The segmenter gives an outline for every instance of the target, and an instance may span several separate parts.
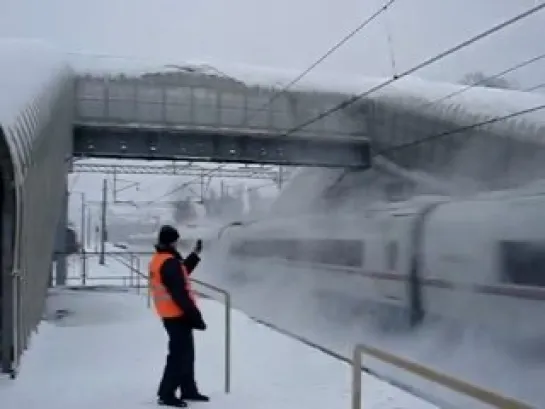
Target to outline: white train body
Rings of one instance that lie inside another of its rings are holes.
[[[531,191],[491,194],[470,200],[452,200],[442,197],[424,197],[398,204],[366,209],[357,214],[327,216],[312,216],[253,223],[245,227],[231,227],[221,239],[229,242],[229,254],[250,259],[274,258],[293,267],[310,267],[318,289],[335,291],[378,304],[399,307],[410,324],[415,325],[428,316],[447,317],[464,322],[523,332],[532,335],[545,336],[545,267],[545,189],[539,187]]]
[[[219,223],[217,224],[201,222],[202,223],[189,223],[181,225],[171,224],[177,227],[181,236],[179,240],[180,249],[186,251],[194,246],[198,239],[202,240],[205,248],[209,248],[213,242],[217,240],[218,231],[221,226]],[[133,250],[146,251],[153,251],[153,246],[157,241],[158,228],[157,230],[150,233],[144,233],[134,234],[127,237],[127,243]]]

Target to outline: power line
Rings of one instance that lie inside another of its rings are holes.
[[[429,135],[411,142],[408,142],[379,151],[373,154],[373,157],[377,157],[382,156],[387,157],[389,154],[422,144],[434,141],[439,139],[483,126],[492,124],[517,117],[527,114],[545,109],[545,103],[537,106],[518,111],[505,115],[493,118],[465,126],[460,127],[447,131],[435,134]],[[327,192],[336,188],[347,175],[357,172],[362,172],[362,170],[347,169],[325,190]]]
[[[395,146],[376,153],[372,156],[385,156],[393,152],[409,148],[414,146],[432,141],[448,136],[470,130],[486,125],[492,124],[527,114],[545,109],[545,103],[537,106],[517,111],[513,113],[493,118],[472,124],[460,127],[447,131],[430,135],[420,139]]]
[[[374,86],[367,90],[346,100],[327,110],[319,114],[315,117],[287,131],[283,136],[286,137],[334,113],[351,105],[361,99],[399,80],[439,61],[446,57],[459,51],[495,33],[512,25],[517,22],[538,12],[545,8],[545,2],[537,5],[525,11],[474,36],[434,56],[379,84]]]
[[[263,188],[268,187],[275,186],[278,184],[275,182],[271,182],[263,184],[257,186],[253,186],[248,188],[248,191],[254,191]]]
[[[386,14],[383,20],[383,21],[386,34],[386,37],[389,54],[391,67],[392,71],[392,76],[396,76],[397,70],[396,65],[395,50],[394,46],[392,33],[390,29],[389,20],[387,15]]]
[[[148,205],[151,205],[156,202],[163,198],[170,196],[175,193],[185,188],[191,183],[198,180],[202,177],[210,176],[213,172],[219,171],[220,169],[227,165],[224,164],[212,169],[211,170],[207,172],[203,172],[203,174],[196,178],[192,179],[189,181],[182,184],[153,200],[148,203]]]
[[[534,63],[545,58],[545,53],[544,53],[534,57],[526,60],[511,67],[491,76],[483,78],[475,83],[466,86],[443,97],[437,99],[430,102],[425,103],[420,106],[423,108],[441,102],[463,93],[490,80],[497,79],[505,75],[515,71],[519,69]]]
[[[485,81],[498,78],[545,58],[545,52],[535,57],[526,60],[491,76],[486,77],[475,83],[462,88],[445,96],[429,102],[427,102],[419,106],[420,107],[424,108],[431,105],[434,105],[445,100],[461,94],[481,84]],[[475,124],[469,127],[464,127],[460,129],[451,130],[446,134],[435,135],[424,138],[426,140],[438,138],[446,136],[469,129],[503,120],[527,113],[526,111],[522,111],[522,113],[517,113],[509,115],[505,118],[495,119],[491,122]],[[326,189],[329,191],[336,187],[347,175],[356,172],[351,169],[347,169]],[[420,142],[415,141],[407,146],[398,146],[390,149],[398,150],[415,145]],[[526,92],[544,87],[545,87],[545,83],[544,83],[526,90]],[[391,152],[389,148],[388,150],[378,153],[372,156],[377,156],[384,155]],[[535,110],[539,110],[538,106]]]
[[[271,105],[277,98],[288,90],[324,61],[331,55],[368,25],[391,7],[396,0],[390,0],[382,6],[370,16],[354,29],[339,41],[305,70],[286,85],[280,90],[274,93],[270,99],[259,108],[255,110],[255,114],[245,121],[248,122],[255,117],[256,113],[262,111]]]
[[[524,90],[526,92],[530,92],[534,91],[538,89],[545,88],[545,83],[540,83],[540,84],[533,86]]]

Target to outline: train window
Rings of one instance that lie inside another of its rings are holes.
[[[287,260],[294,261],[355,267],[361,267],[363,260],[363,242],[358,240],[313,239],[306,240],[284,239],[274,239],[272,240],[251,240],[235,243],[230,247],[230,252],[235,255],[260,258],[264,257],[283,258]]]
[[[545,241],[537,242],[526,242],[502,241],[500,244],[500,272],[502,281],[508,283],[513,284],[530,286],[545,287]]]
[[[394,271],[396,270],[398,255],[398,243],[395,241],[390,241],[386,246],[386,259],[387,269],[390,271]]]

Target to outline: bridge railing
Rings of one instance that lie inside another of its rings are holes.
[[[135,289],[138,294],[142,289],[146,289],[147,307],[151,308],[151,295],[149,283],[149,274],[142,269],[143,259],[150,258],[154,254],[150,252],[140,252],[122,251],[114,252],[110,251],[104,253],[106,265],[111,266],[111,260],[119,265],[126,267],[128,271],[124,274],[116,274],[95,272],[100,265],[99,260],[100,252],[83,252],[68,259],[72,267],[66,281],[68,286],[75,285],[79,287],[89,287],[128,288]],[[231,346],[232,334],[231,316],[232,312],[232,299],[229,292],[221,288],[191,277],[191,281],[201,287],[220,295],[225,306],[224,319],[224,387],[225,393],[230,393],[231,387],[231,358],[232,350]],[[210,298],[208,294],[197,291],[199,295]],[[89,268],[89,264],[93,264],[93,269]]]
[[[404,371],[446,388],[487,405],[499,409],[532,409],[532,406],[511,398],[505,397],[498,393],[493,392],[429,368],[420,364],[411,361],[373,347],[363,344],[358,344],[353,348],[352,367],[352,378],[351,409],[361,409],[362,405],[362,370],[388,382],[399,388],[419,397],[423,397],[426,400],[433,401],[428,397],[424,397],[424,393],[421,393],[412,386],[403,383],[392,379],[386,379],[375,371],[368,365],[363,365],[362,358],[365,355],[380,361],[385,364],[392,365]]]
[[[315,117],[319,113],[343,101],[347,95],[311,92],[278,94],[272,99],[273,91],[265,88],[240,86],[223,87],[177,83],[166,84],[156,80],[143,78],[82,76],[78,78],[76,89],[76,102],[77,122],[94,122],[124,124],[140,123],[176,126],[206,127],[226,129],[251,129],[265,131],[287,131]],[[356,124],[346,120],[346,114],[340,110],[300,129],[296,134],[358,136],[366,133],[360,121]]]

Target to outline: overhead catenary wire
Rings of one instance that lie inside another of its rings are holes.
[[[545,104],[537,106],[499,117],[494,118],[473,124],[464,126],[440,133],[426,136],[426,137],[385,149],[386,150],[375,152],[372,157],[386,156],[389,154],[421,144],[476,128],[510,119],[516,117],[529,113],[538,111],[545,108]],[[490,76],[488,76],[475,83],[437,99],[423,104],[419,107],[424,107],[433,105],[461,94],[489,80],[498,78],[539,61],[545,58],[545,53],[543,53],[519,63]],[[327,190],[333,189],[349,174],[359,170],[347,169],[329,186]],[[544,83],[531,88],[522,91],[527,92],[540,88],[545,87]]]
[[[197,181],[202,177],[210,176],[213,173],[221,169],[227,165],[224,164],[219,166],[218,166],[209,170],[205,172],[203,171],[202,175],[185,182],[162,195],[147,203],[146,206],[149,206],[154,204],[166,197],[168,197],[186,188],[190,184],[195,181]]]
[[[415,145],[419,143],[441,138],[465,131],[470,129],[505,120],[542,109],[543,107],[539,106],[510,114],[504,117],[495,118],[490,121],[486,121],[483,123],[479,123],[459,128],[435,135],[430,135],[426,137],[422,141],[418,140],[413,142],[394,147],[374,154],[373,157],[383,156],[396,150],[401,150]],[[482,84],[488,80],[496,79],[544,59],[545,52],[534,57],[525,60],[495,74],[486,77],[474,83],[432,101],[424,103],[418,107],[424,108],[444,101],[453,97],[461,94]],[[332,190],[341,183],[347,175],[359,171],[354,169],[347,169],[339,175],[327,189]],[[543,87],[545,87],[545,83],[527,90],[523,90],[526,92]]]
[[[490,124],[496,123],[526,114],[544,109],[545,105],[538,105],[538,106],[522,110],[509,114],[473,124],[456,128],[452,130],[432,135],[410,142],[386,149],[373,155],[374,156],[383,156],[387,154],[423,143],[469,130]],[[545,59],[545,52],[534,57],[525,60],[495,74],[484,78],[477,82],[464,87],[459,90],[455,91],[435,100],[422,104],[420,107],[424,108],[428,106],[437,104],[467,91],[484,83],[489,80],[496,79],[541,60]]]
[[[487,81],[500,78],[508,74],[532,64],[544,59],[545,57],[545,52],[537,56],[533,57],[508,68],[490,76],[487,76],[476,82],[468,85],[460,89],[446,95],[442,97],[429,102],[424,103],[419,107],[425,108],[425,107],[439,103],[468,91],[469,90],[484,84]]]
[[[256,113],[264,110],[272,104],[278,97],[286,92],[312,71],[357,34],[382,14],[386,12],[397,0],[390,0],[384,4],[377,10],[354,29],[340,40],[324,54],[296,77],[287,84],[273,94],[271,98],[260,107],[255,110],[255,114],[246,120],[248,122],[255,117]]]
[[[545,104],[518,111],[512,113],[473,124],[463,126],[444,132],[427,136],[422,139],[388,148],[381,152],[377,152],[374,156],[379,156],[397,150],[410,147],[428,141],[466,131],[482,126],[499,122],[543,109]],[[423,104],[418,107],[425,107],[439,103],[465,92],[484,83],[489,80],[496,79],[541,60],[545,59],[545,52],[534,57],[525,60],[499,72],[490,76],[485,77],[473,84],[468,85],[456,91],[437,99]],[[527,93],[527,90],[522,91]]]
[[[389,56],[392,73],[393,77],[397,76],[397,67],[396,60],[395,51],[392,32],[390,28],[389,19],[386,13],[383,20],[384,26]]]
[[[429,135],[411,142],[403,143],[374,153],[373,156],[385,156],[389,154],[421,144],[433,141],[442,138],[477,128],[482,126],[489,125],[506,120],[521,116],[527,114],[545,109],[545,104],[541,104],[536,106],[521,110],[508,114],[485,120],[439,133]]]
[[[282,135],[286,137],[334,113],[351,105],[365,97],[370,95],[390,85],[395,82],[435,63],[469,46],[530,16],[544,9],[545,9],[545,2],[543,2],[507,20],[497,24],[486,30],[468,39],[421,62],[414,66],[391,78],[382,82],[359,94],[351,97],[329,109],[308,120],[303,123],[292,128]]]
[[[438,140],[450,136],[484,126],[489,125],[535,112],[545,109],[545,104],[535,106],[508,114],[477,122],[469,125],[457,127],[457,128],[442,132],[428,135],[428,136],[387,148],[383,150],[372,153],[372,158],[381,157],[387,158],[390,154],[419,145]],[[367,169],[345,169],[326,189],[326,194],[331,191],[335,190],[348,174],[367,171]]]
[[[545,88],[545,83],[541,83],[526,89],[523,90],[526,92],[531,92],[540,89]]]

